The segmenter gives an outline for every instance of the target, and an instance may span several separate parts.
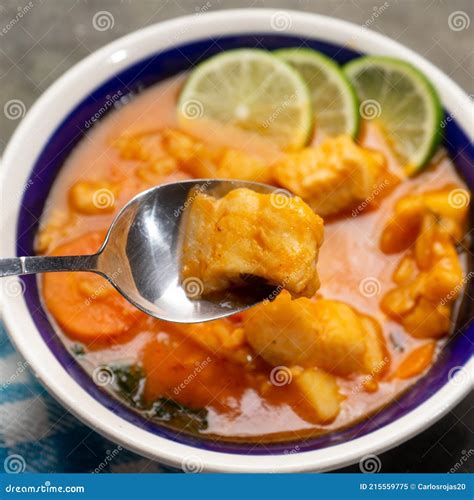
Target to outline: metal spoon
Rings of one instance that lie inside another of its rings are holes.
[[[249,286],[234,290],[213,299],[193,298],[191,293],[183,288],[180,278],[180,228],[184,213],[192,201],[191,190],[198,190],[219,197],[236,188],[248,188],[259,192],[270,193],[275,189],[270,186],[252,182],[212,180],[192,180],[162,185],[140,193],[121,209],[112,223],[100,250],[95,255],[77,256],[37,256],[0,259],[0,277],[48,272],[87,271],[96,273],[106,278],[127,300],[146,313],[159,319],[182,323],[203,322],[228,316],[254,305],[275,292],[275,287],[257,286],[254,279],[249,279]]]

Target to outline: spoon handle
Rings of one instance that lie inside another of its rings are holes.
[[[0,277],[48,272],[81,271],[97,271],[97,255],[87,255],[85,256],[43,256],[23,257],[0,259]]]

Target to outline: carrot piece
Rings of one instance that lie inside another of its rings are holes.
[[[125,299],[101,276],[91,273],[76,272],[74,273],[46,273],[43,278],[43,295],[46,306],[60,326],[69,337],[83,342],[87,344],[96,340],[109,338],[125,333],[143,314]],[[86,234],[59,247],[53,251],[51,255],[80,255],[91,254],[97,251],[106,236],[103,230]]]
[[[155,336],[140,352],[140,361],[147,375],[144,395],[147,402],[154,401],[160,397],[168,397],[192,408],[200,408],[212,406],[220,411],[235,411],[235,402],[239,400],[245,391],[247,383],[245,368],[208,354],[207,350],[195,344],[192,340],[185,338],[180,334],[171,332],[168,328],[169,323],[164,325],[159,335]],[[204,336],[210,323],[206,323],[202,332]]]
[[[428,368],[432,362],[434,356],[436,344],[435,342],[428,342],[419,347],[416,348],[409,353],[403,360],[397,368],[395,374],[395,378],[406,379],[411,378],[420,374]]]

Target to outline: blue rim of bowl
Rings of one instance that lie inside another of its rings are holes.
[[[95,122],[94,116],[100,119],[113,109],[114,96],[126,97],[135,95],[151,85],[188,70],[203,60],[221,51],[246,47],[273,50],[285,47],[309,47],[322,52],[342,64],[362,55],[348,48],[314,39],[292,36],[254,33],[200,40],[155,54],[133,64],[108,80],[93,91],[74,108],[52,134],[35,163],[29,179],[29,187],[23,197],[17,223],[17,255],[34,255],[34,239],[47,198],[53,183],[66,158]],[[290,448],[301,452],[324,448],[349,441],[375,431],[407,414],[425,401],[446,384],[454,371],[466,364],[470,360],[474,336],[474,322],[471,317],[462,329],[462,334],[457,334],[446,346],[430,371],[406,392],[368,418],[346,428],[323,435],[290,441],[271,443],[249,443],[218,441],[201,436],[181,433],[149,420],[126,406],[106,391],[95,385],[89,376],[62,343],[54,329],[42,304],[37,279],[33,276],[23,277],[26,288],[24,297],[31,316],[45,343],[64,368],[84,390],[104,406],[122,418],[140,428],[170,440],[206,450],[227,453],[258,455],[286,454]],[[470,189],[474,190],[474,149],[468,138],[449,112],[445,112],[444,144],[458,171],[465,180]],[[474,290],[474,283],[470,283],[470,291]]]

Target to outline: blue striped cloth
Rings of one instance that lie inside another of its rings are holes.
[[[168,472],[168,470],[154,462],[136,455],[107,440],[80,422],[53,399],[31,374],[26,363],[14,349],[2,325],[0,323],[0,472],[41,472],[45,473],[98,472]]]

